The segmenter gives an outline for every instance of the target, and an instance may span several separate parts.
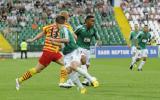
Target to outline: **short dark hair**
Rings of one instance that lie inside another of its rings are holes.
[[[85,22],[86,21],[91,18],[95,18],[94,17],[93,15],[89,15],[85,18]]]
[[[60,24],[64,24],[66,19],[65,18],[64,16],[58,15],[55,20],[56,22],[56,23]]]

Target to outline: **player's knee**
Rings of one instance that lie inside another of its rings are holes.
[[[146,61],[147,60],[146,56],[144,59],[143,57],[143,61]]]
[[[141,58],[137,58],[136,61],[137,62],[141,60]]]
[[[86,56],[84,55],[81,56],[81,61],[82,65],[85,65],[86,63]]]
[[[73,70],[69,67],[66,68],[67,74],[70,74],[72,71]]]
[[[40,64],[38,64],[35,69],[36,69],[37,73],[39,73],[46,67]]]
[[[73,61],[71,64],[71,68],[74,70],[76,70],[79,65],[80,65],[77,61]]]
[[[39,73],[41,72],[41,69],[36,69],[36,72]]]
[[[45,68],[39,68],[41,69],[37,69],[37,73],[39,73]]]

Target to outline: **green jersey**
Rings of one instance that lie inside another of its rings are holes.
[[[140,51],[142,49],[146,49],[147,44],[150,40],[151,38],[151,34],[148,32],[146,33],[142,31],[143,32],[139,32],[137,36],[137,39],[138,45],[140,48],[139,47]]]
[[[136,46],[136,37],[138,33],[138,31],[132,31],[130,34],[130,38],[129,38],[131,42],[131,46]]]
[[[78,38],[77,37],[77,42],[78,46],[89,50],[90,48],[91,42],[94,36],[96,39],[97,40],[99,40],[99,36],[98,33],[97,33],[95,28],[93,27],[89,29],[87,29],[86,25],[80,25],[80,27],[79,25],[75,31],[75,35],[76,34]]]
[[[70,41],[68,43],[64,43],[63,48],[62,46],[62,51],[64,55],[65,55],[72,52],[73,51],[78,48],[78,45],[77,45],[75,40],[72,34],[66,27],[62,27],[60,30],[60,38],[63,39],[67,39]]]

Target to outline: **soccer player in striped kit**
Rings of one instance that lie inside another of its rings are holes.
[[[44,35],[45,37],[45,43],[43,48],[43,52],[40,58],[39,57],[39,61],[36,66],[30,69],[21,76],[22,77],[16,78],[16,89],[19,90],[20,86],[20,84],[32,77],[34,75],[41,72],[44,69],[53,61],[62,66],[64,66],[63,61],[63,56],[60,51],[61,45],[61,44],[57,42],[51,43],[53,42],[49,39],[52,38],[60,38],[59,30],[58,28],[58,24],[63,24],[65,21],[63,17],[61,16],[57,16],[56,19],[56,23],[43,27],[43,32],[39,33],[38,35],[31,39],[28,39],[27,42],[34,42],[34,41],[39,39],[43,37]]]

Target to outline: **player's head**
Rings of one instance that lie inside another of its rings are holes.
[[[138,24],[136,24],[134,25],[135,31],[137,31],[139,30]]]
[[[58,15],[55,20],[58,27],[59,27],[65,23],[65,17],[64,16]]]
[[[94,24],[94,20],[95,22],[94,17],[93,15],[88,15],[85,20],[85,24],[87,25],[87,28],[91,28]]]
[[[65,17],[66,21],[67,19],[68,21],[69,15],[68,11],[62,11],[61,10],[60,15]]]
[[[149,31],[148,26],[149,25],[145,25],[143,30],[144,32],[148,32]]]

